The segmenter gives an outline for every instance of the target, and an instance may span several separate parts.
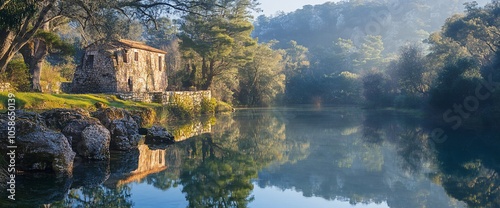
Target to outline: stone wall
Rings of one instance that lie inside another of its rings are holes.
[[[88,48],[82,60],[82,64],[76,68],[72,84],[72,92],[77,93],[108,93],[117,92],[117,83],[114,65],[111,57],[113,52],[102,49],[98,49]]]
[[[73,82],[62,82],[60,86],[60,91],[63,93],[71,93],[72,83]]]
[[[14,90],[11,85],[10,83],[0,83],[0,92],[12,92]]]
[[[119,45],[107,44],[109,45],[93,45],[88,47],[82,59],[82,65],[76,69],[73,81],[72,92],[79,93],[102,93],[153,92],[164,92],[168,86],[165,54],[158,52],[126,47]]]
[[[181,101],[188,100],[186,99],[191,99],[194,105],[199,106],[201,105],[201,101],[205,98],[211,99],[211,91],[166,91],[164,92],[137,92],[117,93],[114,94],[119,98],[125,100],[129,100],[139,102],[149,102],[160,103],[165,105],[174,103],[174,97]]]

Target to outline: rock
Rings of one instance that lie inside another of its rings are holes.
[[[94,102],[94,105],[97,109],[106,108],[109,106],[104,103],[100,102],[96,102],[95,104]]]
[[[142,135],[147,135],[148,131],[148,129],[146,128],[139,128],[138,131],[139,134]]]
[[[65,134],[70,142],[73,149],[78,155],[85,159],[96,160],[104,160],[109,158],[109,147],[111,138],[110,133],[97,119],[93,118],[85,118],[71,121],[62,129],[62,133]]]
[[[138,110],[134,110],[129,112],[131,113],[133,118],[137,123],[139,127],[152,125],[154,122],[156,118],[156,111],[150,108],[141,108]]]
[[[147,133],[145,139],[145,144],[149,146],[152,150],[161,149],[166,149],[167,147],[175,142],[174,137],[173,135],[168,132],[165,128],[158,126],[154,126],[149,129],[147,129]]]
[[[17,111],[16,116],[16,132],[15,145],[17,146],[16,151],[16,170],[35,171],[53,171],[57,174],[69,175],[72,173],[73,161],[75,154],[71,148],[67,139],[63,134],[47,128],[36,113],[28,113],[20,111]],[[0,152],[4,155],[11,150],[6,147],[11,144],[9,144],[7,128],[3,128],[0,134],[1,141],[0,148]],[[6,114],[0,114],[0,126],[8,127],[8,119]]]
[[[173,142],[174,140],[174,136],[167,131],[166,128],[158,126],[154,126],[147,130],[146,139],[147,140],[158,142]]]
[[[102,125],[98,119],[90,117],[90,113],[82,109],[52,109],[41,114],[45,118],[45,122],[47,126],[61,131],[65,135],[73,150],[79,156],[85,159],[96,160],[102,160],[109,159],[110,132]]]
[[[90,125],[84,129],[81,133],[81,140],[76,144],[77,154],[81,156],[86,159],[101,160],[109,159],[110,155],[109,149],[111,137],[110,138],[110,133],[104,126],[100,125]]]
[[[114,108],[110,108],[100,109],[92,114],[92,116],[98,119],[111,133],[111,137],[110,148],[114,150],[128,150],[137,148],[139,141],[142,137],[138,132],[139,127],[137,123],[129,112],[123,109]]]
[[[80,141],[82,136],[81,134],[84,129],[91,125],[101,125],[101,124],[98,119],[92,118],[84,118],[82,119],[77,119],[67,122],[65,126],[62,127],[61,131],[68,139],[73,148],[76,148],[76,144]]]
[[[44,119],[47,127],[49,128],[62,130],[68,123],[74,120],[84,119],[90,117],[90,113],[88,111],[81,109],[54,109],[41,113],[41,115]]]

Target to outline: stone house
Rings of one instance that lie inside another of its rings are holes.
[[[71,92],[76,93],[129,93],[152,92],[164,92],[168,86],[167,75],[167,69],[165,59],[166,52],[162,50],[151,47],[140,42],[121,39],[119,40],[101,44],[93,44],[87,47],[80,66],[76,69],[71,87]]]

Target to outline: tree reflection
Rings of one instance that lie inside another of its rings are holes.
[[[186,198],[189,202],[189,207],[246,207],[254,198],[249,196],[254,187],[251,183],[251,179],[257,176],[256,164],[250,156],[223,147],[213,142],[212,138],[204,138],[206,139],[191,142],[190,149],[190,158],[184,162],[183,169],[180,178],[181,184],[184,186],[182,191],[186,194]]]
[[[499,137],[497,132],[483,132],[461,131],[449,135],[451,139],[443,144],[436,147],[439,160],[439,166],[440,170],[437,174],[433,175],[433,180],[442,185],[450,195],[460,200],[465,202],[472,207],[500,207],[500,179],[499,175],[500,167],[500,156],[497,154],[500,147]]]
[[[252,112],[232,117],[223,117],[219,118],[212,134],[206,134],[197,139],[187,141],[181,145],[187,154],[182,164],[180,182],[183,186],[183,191],[186,195],[190,207],[246,207],[254,198],[250,195],[253,188],[252,179],[256,178],[258,171],[272,164],[281,164],[305,158],[308,153],[308,144],[287,140],[285,132],[285,124],[269,111],[261,113]]]
[[[108,188],[104,186],[87,187],[83,187],[80,189],[75,189],[71,190],[65,200],[57,202],[51,205],[51,207],[83,207],[87,208],[100,207],[118,208],[127,207],[133,207],[133,203],[130,198],[131,196],[131,188],[126,185],[115,188]]]
[[[270,185],[285,189],[292,189],[302,192],[305,197],[314,196],[331,200],[347,201],[353,205],[357,204],[380,203],[385,202],[391,207],[460,207],[460,203],[447,197],[444,191],[439,192],[439,186],[434,184],[427,176],[435,169],[435,153],[428,141],[428,136],[418,117],[406,114],[386,112],[367,112],[360,118],[359,114],[341,111],[332,113],[323,112],[323,116],[313,116],[315,119],[300,115],[287,123],[287,139],[296,138],[305,138],[310,145],[310,153],[307,158],[295,164],[286,164],[274,169],[266,169],[259,174],[259,186],[264,187]]]

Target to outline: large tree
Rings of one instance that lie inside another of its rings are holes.
[[[31,83],[30,81],[31,90],[39,92],[43,90],[40,83],[43,62],[49,54],[56,55],[68,56],[73,54],[74,50],[72,45],[63,41],[54,31],[59,25],[67,24],[67,20],[61,21],[53,21],[44,25],[44,27],[38,31],[30,41],[21,48],[19,52],[22,54],[25,64],[29,67],[29,71],[31,75]]]
[[[241,104],[253,106],[268,106],[275,103],[277,94],[284,93],[285,85],[285,81],[284,68],[280,51],[273,50],[271,47],[272,43],[270,44],[260,44],[256,49],[256,53],[254,59],[243,67],[239,69],[240,89],[238,97]]]
[[[20,49],[31,40],[44,25],[52,21],[63,17],[67,17],[72,19],[79,23],[84,28],[95,25],[99,22],[99,14],[111,10],[122,14],[130,18],[141,20],[143,22],[155,25],[156,19],[162,15],[175,12],[190,12],[197,8],[201,7],[208,9],[215,5],[214,1],[204,0],[199,1],[189,0],[123,0],[119,1],[111,0],[97,0],[93,1],[81,0],[7,0],[0,3],[0,71],[4,72],[7,64]]]
[[[251,22],[250,10],[255,8],[258,3],[254,0],[217,0],[216,3],[220,6],[210,10],[199,10],[200,15],[191,13],[185,16],[181,28],[180,38],[182,41],[180,47],[190,55],[188,58],[192,59],[188,65],[188,70],[192,71],[192,74],[199,73],[197,69],[201,68],[201,80],[191,83],[198,83],[201,89],[208,89],[216,77],[221,75],[238,67],[251,60],[253,54],[249,48],[255,45],[256,41],[250,37],[253,26]],[[196,56],[199,61],[195,61]]]

